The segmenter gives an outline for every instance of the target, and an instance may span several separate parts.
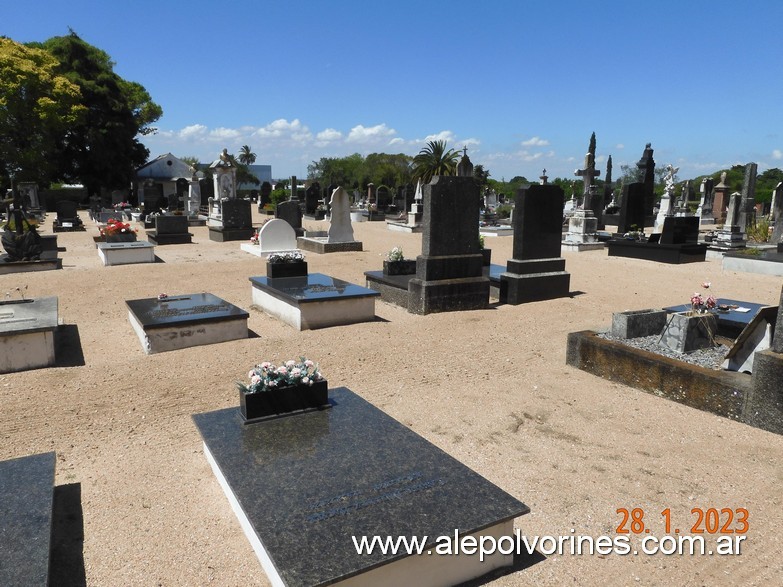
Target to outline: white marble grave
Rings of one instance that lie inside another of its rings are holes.
[[[241,250],[245,251],[260,257],[264,256],[277,252],[289,252],[297,250],[297,239],[295,231],[291,225],[286,221],[282,219],[272,219],[265,223],[261,228],[259,232],[259,244],[245,243],[241,244]]]
[[[54,333],[58,325],[58,297],[47,297],[45,298],[14,300],[0,302],[0,373],[16,372],[55,365]]]

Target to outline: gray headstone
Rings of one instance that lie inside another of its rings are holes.
[[[424,220],[422,239],[422,254],[426,256],[439,256],[473,254],[480,254],[479,243],[479,206],[478,187],[471,178],[457,178],[453,176],[435,176],[430,184],[423,186]]]
[[[275,217],[287,221],[295,230],[302,229],[302,212],[298,202],[290,200],[278,204],[276,210]]]
[[[338,187],[332,194],[330,202],[331,212],[331,221],[328,233],[327,243],[352,242],[355,240],[350,215],[350,205],[348,193],[342,187]]]
[[[773,198],[773,209],[771,210],[771,214],[774,219],[774,228],[772,238],[772,243],[780,243],[783,239],[783,181],[775,187]]]
[[[742,191],[742,201],[739,220],[737,223],[742,229],[744,233],[748,226],[755,226],[755,190],[757,174],[757,163],[750,163],[746,165]]]
[[[741,223],[743,218],[742,209],[742,195],[738,192],[731,194],[729,202],[727,215],[725,223],[726,226],[740,226],[743,232],[745,231],[745,226]]]

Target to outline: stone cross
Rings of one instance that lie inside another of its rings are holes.
[[[593,185],[595,178],[600,175],[600,171],[595,170],[594,154],[588,152],[585,156],[584,168],[575,170],[575,175],[582,177],[583,183],[583,209],[590,209],[591,201],[591,197],[590,186]]]

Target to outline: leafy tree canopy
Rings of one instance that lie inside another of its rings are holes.
[[[47,183],[58,178],[58,167],[50,154],[69,141],[69,129],[84,119],[87,110],[81,103],[81,94],[78,86],[58,72],[59,64],[53,56],[42,49],[27,47],[7,38],[0,37],[0,142],[0,179],[5,185],[13,174],[17,180],[27,179]]]
[[[114,64],[107,53],[82,40],[72,30],[68,35],[49,39],[41,44],[31,44],[42,47],[59,61],[57,72],[68,79],[80,89],[82,105],[88,110],[86,116],[70,126],[68,138],[58,150],[60,172],[64,179],[79,180],[86,185],[90,193],[97,193],[101,186],[108,189],[128,186],[132,178],[134,170],[146,162],[149,152],[138,140],[137,136],[153,133],[156,129],[151,126],[162,114],[162,108],[153,102],[144,87],[135,82],[124,80],[113,71]]]
[[[459,157],[459,152],[452,149],[447,149],[447,143],[443,140],[429,141],[425,147],[413,158],[413,180],[421,179],[422,183],[429,183],[434,175],[455,175]]]
[[[336,185],[353,189],[365,189],[369,183],[391,187],[403,186],[411,183],[411,157],[403,154],[372,153],[365,158],[356,153],[350,156],[339,158],[322,158],[318,161],[313,161],[308,167],[308,179],[319,181],[323,186]]]

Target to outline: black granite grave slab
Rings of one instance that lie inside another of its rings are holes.
[[[244,229],[253,227],[252,226],[251,201],[242,199],[234,199],[221,202],[221,221],[224,229]]]
[[[46,297],[33,299],[0,301],[0,336],[16,334],[40,332],[54,330],[58,325],[58,297]]]
[[[685,244],[669,245],[658,243],[639,242],[622,239],[612,239],[606,242],[608,256],[615,256],[633,258],[664,263],[677,264],[705,261],[707,244]]]
[[[152,328],[164,328],[209,322],[216,322],[250,317],[248,312],[210,293],[200,293],[171,296],[162,300],[150,298],[125,301],[127,306],[145,330]]]
[[[631,231],[633,226],[641,230],[645,226],[646,208],[646,188],[644,183],[639,182],[624,185],[617,226],[620,235]]]
[[[52,514],[56,456],[54,451],[0,462],[0,585],[32,587],[48,585],[50,550],[52,527]]]
[[[470,534],[528,513],[530,508],[349,390],[340,388],[330,390],[331,410],[313,412],[244,426],[237,407],[192,416],[206,447],[285,585],[290,587],[327,585],[403,558],[404,554],[357,554],[351,536],[427,536],[433,545],[438,536]]]
[[[243,241],[249,240],[255,232],[255,229],[251,227],[247,228],[230,228],[212,227],[209,227],[209,240],[216,242]]]
[[[253,286],[261,289],[270,295],[293,305],[315,302],[363,297],[380,296],[379,292],[326,275],[319,273],[311,273],[306,276],[282,278],[271,278],[259,276],[249,278]]]

